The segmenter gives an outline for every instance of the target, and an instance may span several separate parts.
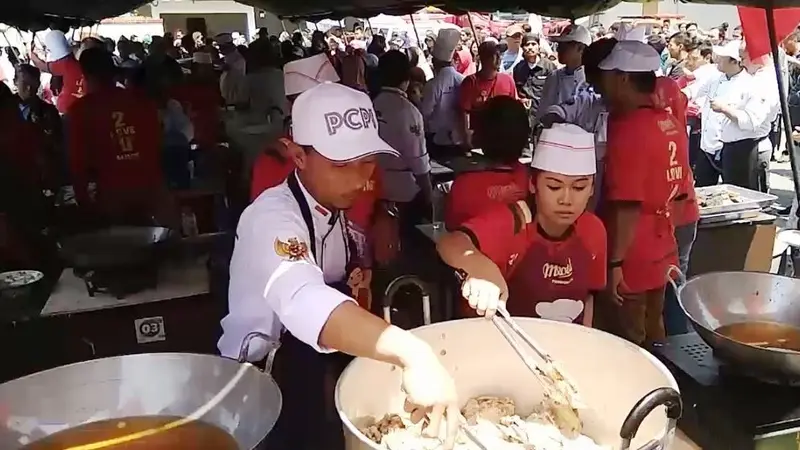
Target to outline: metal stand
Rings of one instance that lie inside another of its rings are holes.
[[[798,167],[798,160],[800,160],[800,150],[793,140],[792,135],[792,125],[788,107],[787,86],[783,86],[783,79],[781,71],[780,57],[776,35],[774,15],[774,0],[770,0],[769,7],[765,8],[767,26],[770,42],[774,68],[775,69],[779,94],[783,127],[788,148],[796,201],[800,198],[800,167]]]

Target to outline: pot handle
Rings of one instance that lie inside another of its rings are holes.
[[[276,340],[265,334],[260,332],[255,331],[247,334],[243,339],[238,358],[238,362],[242,364],[246,363],[251,341],[255,338],[258,338],[266,341],[269,350],[265,359],[264,370],[265,373],[271,373],[276,353],[280,347],[280,341]]]
[[[663,444],[669,444],[676,428],[678,419],[682,416],[682,400],[680,394],[675,389],[668,387],[662,387],[652,391],[646,395],[636,403],[624,421],[621,427],[620,434],[622,441],[621,450],[628,450],[641,424],[648,415],[657,407],[662,405],[666,407],[666,415],[668,419],[668,424],[666,433],[661,448],[668,448]]]
[[[666,276],[666,281],[672,286],[676,293],[678,292],[678,287],[683,285],[688,281],[685,275],[680,269],[680,268],[674,265],[670,265],[667,271]],[[672,278],[673,273],[677,276],[677,282]]]

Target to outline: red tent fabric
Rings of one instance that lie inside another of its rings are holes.
[[[765,55],[771,52],[770,40],[767,28],[767,21],[766,10],[762,8],[737,6],[742,28],[743,34],[746,41],[748,54],[752,60]],[[800,8],[783,8],[773,10],[775,24],[776,38],[779,43],[795,30],[800,22]]]

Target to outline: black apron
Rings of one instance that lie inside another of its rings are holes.
[[[281,413],[275,427],[260,447],[265,450],[345,450],[342,424],[334,403],[334,389],[339,376],[353,357],[340,353],[325,354],[319,353],[287,331],[281,336],[281,346],[275,357],[272,374],[281,390],[283,400]],[[310,237],[309,244],[312,255],[317,260],[315,229],[309,205],[297,181],[296,174],[292,173],[287,180],[288,185],[299,206]],[[329,285],[351,297],[351,290],[344,281]],[[345,238],[349,240],[345,229]]]

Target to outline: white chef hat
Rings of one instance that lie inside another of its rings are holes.
[[[544,129],[534,151],[532,162],[532,167],[543,171],[556,173],[571,176],[595,175],[596,171],[595,144],[594,135],[573,124],[553,124],[551,128]]]
[[[713,46],[712,49],[713,53],[718,56],[728,57],[738,61],[742,61],[740,50],[742,44],[742,40],[733,40],[721,46]]]
[[[598,64],[599,70],[617,70],[623,72],[655,72],[660,69],[661,63],[661,58],[657,51],[651,46],[641,41],[629,40],[621,40],[615,45],[609,55]]]
[[[301,93],[324,82],[338,82],[340,79],[335,69],[328,58],[323,52],[314,56],[293,61],[286,63],[284,67],[284,77],[285,95],[288,96]]]
[[[432,57],[437,60],[445,62],[452,61],[455,50],[461,39],[461,34],[459,30],[451,28],[443,28],[439,30],[432,52]]]
[[[71,53],[70,46],[64,33],[58,30],[52,30],[44,37],[44,44],[46,48],[47,54],[46,58],[48,62],[56,61],[65,57]]]

